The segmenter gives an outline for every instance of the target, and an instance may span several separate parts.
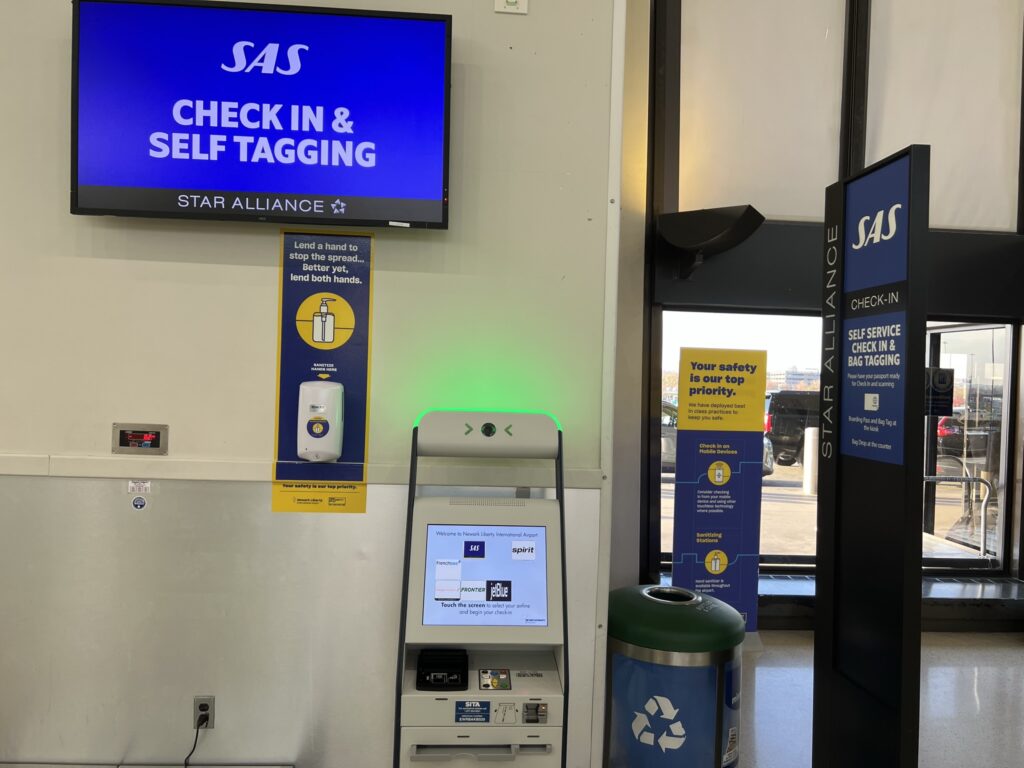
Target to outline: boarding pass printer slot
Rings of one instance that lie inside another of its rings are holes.
[[[520,757],[535,755],[549,755],[552,751],[552,744],[501,744],[499,745],[413,745],[410,757],[413,762],[446,762],[458,759],[471,759],[483,762],[512,761]]]

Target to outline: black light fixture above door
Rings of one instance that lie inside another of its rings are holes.
[[[689,279],[695,269],[701,265],[705,259],[735,247],[752,235],[765,219],[751,204],[662,214],[656,217],[657,232],[656,255],[659,261],[678,259],[679,268],[678,279]]]

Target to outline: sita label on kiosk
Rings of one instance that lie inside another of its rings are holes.
[[[396,728],[394,766],[401,768],[423,761],[448,761],[455,766],[489,760],[524,760],[532,768],[557,768],[565,765],[565,716],[568,691],[561,429],[551,416],[539,413],[429,411],[422,416],[414,429],[406,542],[399,659],[396,690]],[[482,497],[458,496],[417,496],[417,467],[421,458],[549,459],[553,462],[555,498]]]

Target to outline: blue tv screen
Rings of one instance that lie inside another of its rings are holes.
[[[221,2],[76,0],[74,10],[71,213],[292,222],[339,225],[448,227],[448,148],[451,17]]]

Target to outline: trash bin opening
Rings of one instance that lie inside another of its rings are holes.
[[[648,598],[659,602],[683,605],[688,604],[696,604],[702,602],[702,597],[694,592],[680,587],[662,586],[647,587],[643,590],[643,594]]]

